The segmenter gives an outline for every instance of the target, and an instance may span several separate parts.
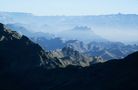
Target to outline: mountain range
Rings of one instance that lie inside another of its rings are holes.
[[[32,14],[28,13],[8,12],[0,12],[0,22],[5,23],[6,27],[10,28],[15,31],[16,31],[20,34],[26,36],[34,42],[38,44],[46,51],[56,51],[56,49],[61,49],[69,47],[79,52],[80,53],[87,54],[92,57],[100,56],[101,57],[105,60],[116,59],[124,58],[126,56],[138,50],[137,41],[137,29],[138,31],[137,23],[138,15],[132,14],[119,14],[103,15],[93,16],[95,15],[83,16],[36,16]],[[105,34],[115,37],[115,40],[120,40],[121,42],[116,42],[113,40],[110,41],[111,37],[107,38],[102,36],[106,36]],[[127,42],[123,43],[122,38],[124,38]],[[129,40],[132,42],[130,43],[126,45],[126,44]],[[133,37],[131,40],[129,39]],[[96,33],[99,32],[101,33]]]
[[[77,33],[72,34],[71,31],[67,33],[69,35],[63,34],[66,36],[72,37],[74,36],[79,39],[83,40],[83,41],[76,40],[72,40],[71,38],[68,40],[64,40],[63,38],[57,37],[51,34],[40,32],[31,32],[26,28],[23,25],[19,24],[7,24],[6,27],[10,28],[15,31],[16,31],[22,35],[25,35],[34,42],[39,44],[43,49],[47,51],[52,50],[61,49],[65,47],[69,47],[81,53],[87,54],[91,56],[99,56],[103,58],[104,60],[117,59],[123,58],[129,54],[130,54],[138,50],[138,45],[136,44],[132,44],[127,45],[120,42],[114,42],[103,39],[98,36],[92,35],[89,36],[90,35],[87,32],[85,33],[85,31],[89,31],[91,32],[91,28],[87,27],[82,27],[80,26],[74,27],[73,31],[77,31]],[[81,37],[84,34],[87,34],[83,36],[87,36],[89,37],[88,38],[84,40],[83,37]],[[92,42],[86,43],[85,41],[90,41],[91,39],[91,37],[97,37],[92,39]],[[79,37],[74,35],[79,35],[81,36]],[[84,30],[85,29],[87,30]],[[82,32],[82,35],[81,33]]]
[[[73,48],[75,50],[79,51],[83,53],[88,54],[92,56],[100,56],[105,60],[115,59],[119,59],[123,58],[132,53],[138,50],[138,45],[127,45],[120,42],[112,42],[108,41],[102,42],[93,42],[86,44],[82,42],[78,41],[74,41],[76,40],[72,41],[71,40],[68,44],[67,42],[67,47]]]
[[[18,24],[22,25],[30,31],[33,32],[41,32],[53,34],[57,36],[57,37],[61,37],[65,39],[69,39],[66,37],[68,37],[72,34],[70,34],[67,36],[63,35],[69,32],[73,32],[72,29],[74,29],[76,27],[86,27],[91,28],[91,32],[89,30],[85,30],[87,28],[82,28],[84,29],[86,33],[90,34],[91,33],[93,34],[94,33],[99,36],[105,39],[112,41],[119,41],[127,43],[134,41],[134,42],[137,41],[138,25],[137,27],[138,21],[138,15],[134,14],[120,14],[100,15],[78,16],[36,16],[32,14],[28,13],[10,12],[0,12],[0,22],[6,24]],[[89,35],[88,36],[84,34],[85,37],[83,37],[84,40],[88,39]],[[78,33],[75,29],[74,32],[74,33]],[[92,35],[91,36],[91,38],[94,38]],[[75,37],[72,37],[73,40]],[[76,36],[77,38],[77,35],[75,35]],[[80,35],[79,37],[81,38]]]
[[[34,89],[41,90],[94,90],[137,90],[138,88],[137,84],[138,82],[137,75],[138,77],[137,67],[138,69],[138,52],[133,53],[122,59],[116,59],[105,62],[101,62],[92,64],[92,65],[85,67],[83,67],[77,63],[72,62],[76,59],[85,62],[89,61],[83,53],[83,55],[71,48],[63,48],[62,50],[50,52],[45,52],[39,45],[34,43],[30,39],[23,35],[23,36],[14,31],[12,31],[4,25],[0,23],[0,90],[36,90]],[[72,64],[67,64],[67,66],[63,68],[62,64],[64,60],[69,62],[71,60]],[[70,57],[67,56],[69,55]],[[88,61],[85,60],[87,59]],[[77,62],[79,61],[74,61]],[[75,64],[74,66],[73,63]]]
[[[30,39],[23,35],[21,35],[16,32],[9,29],[9,28],[2,24],[0,24],[0,49],[1,55],[0,53],[1,60],[7,60],[4,62],[2,62],[2,65],[7,62],[7,65],[9,65],[9,67],[13,67],[17,65],[21,66],[22,69],[23,68],[32,67],[31,65],[40,67],[41,65],[47,68],[64,67],[71,65],[82,66],[88,66],[97,62],[102,62],[102,59],[89,56],[85,55],[83,55],[77,51],[74,50],[69,48],[63,48],[63,50],[56,53],[55,52],[52,52],[52,53],[45,50],[45,51],[37,44],[36,44],[30,40]],[[28,62],[28,65],[27,65],[24,67],[21,65],[24,65],[25,62]],[[21,61],[20,64],[18,64],[15,62],[17,61],[19,60]],[[57,56],[57,53],[62,53],[63,52],[65,53],[63,54],[58,54]],[[12,60],[16,61],[14,62],[12,65]],[[32,64],[29,65],[29,63],[30,63]],[[8,58],[7,56],[8,54]]]
[[[40,37],[38,38],[31,38],[31,40],[37,43],[43,48],[45,49],[43,50],[52,50],[61,49],[65,47],[68,47],[73,49],[81,53],[90,55],[91,56],[99,56],[103,58],[104,60],[117,59],[123,58],[132,53],[138,50],[138,45],[134,44],[130,45],[129,43],[128,45],[120,42],[115,42],[107,41],[101,42],[95,41],[88,43],[83,42],[76,40],[71,40],[65,41],[60,38],[58,38],[48,39],[44,37]]]

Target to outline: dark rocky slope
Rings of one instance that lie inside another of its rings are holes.
[[[58,64],[58,59],[55,60],[54,58],[47,55],[47,51],[46,53],[39,45],[34,43],[25,36],[24,35],[22,36],[16,32],[11,30],[4,25],[2,24],[0,24],[0,58],[1,68],[4,64],[4,67],[7,67],[9,69],[14,70],[16,71],[17,69],[20,70],[22,69],[25,70],[29,68],[33,68],[43,66],[47,68],[52,68],[59,67],[57,66],[61,64],[59,62]]]
[[[58,68],[51,70],[47,70],[41,67],[33,69],[28,68],[28,70],[27,71],[13,72],[8,71],[7,73],[5,70],[4,75],[2,73],[0,77],[1,78],[0,85],[0,89],[3,90],[3,89],[10,90],[12,89],[17,90],[57,90],[137,90],[138,88],[137,83],[138,85],[138,77],[137,79],[138,74],[137,70],[138,66],[138,52],[134,53],[121,60],[113,60],[103,63],[96,64],[90,67],[85,68],[70,66],[66,68]]]

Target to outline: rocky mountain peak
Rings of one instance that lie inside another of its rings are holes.
[[[0,40],[7,40],[20,39],[22,38],[22,36],[16,32],[9,29],[4,25],[2,24],[0,24]]]

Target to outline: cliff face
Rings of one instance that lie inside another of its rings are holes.
[[[44,59],[40,57],[44,56],[44,52],[39,45],[35,44],[28,39],[27,37],[19,35],[19,34],[6,28],[3,24],[0,24],[0,62],[7,67],[7,65],[10,69],[11,67],[13,68],[19,66],[19,68],[25,68],[35,66],[39,66],[44,60]]]

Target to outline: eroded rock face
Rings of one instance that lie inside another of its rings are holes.
[[[61,59],[61,63],[63,63],[65,67],[66,66],[71,65],[80,66],[84,67],[89,66],[92,64],[98,63],[99,62],[103,62],[104,60],[102,58],[98,57],[94,57],[84,54],[81,53],[69,47],[64,47],[63,49],[59,49],[51,52],[49,52],[49,55],[52,57],[56,57],[60,59]]]

